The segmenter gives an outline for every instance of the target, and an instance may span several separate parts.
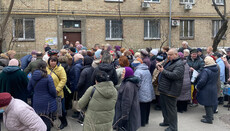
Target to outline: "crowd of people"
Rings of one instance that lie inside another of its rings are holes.
[[[32,51],[31,54],[24,56],[19,60],[15,58],[16,53],[13,49],[0,55],[0,113],[3,113],[3,117],[5,126],[8,130],[27,130],[50,131],[56,118],[62,121],[58,129],[62,129],[69,125],[66,118],[67,110],[74,110],[72,117],[78,122],[83,123],[83,131],[108,131],[112,130],[125,131],[135,131],[149,123],[150,108],[153,102],[154,110],[162,110],[163,121],[158,125],[167,127],[164,131],[178,131],[178,125],[177,112],[182,113],[188,111],[188,106],[195,107],[199,104],[204,106],[206,113],[201,120],[201,122],[211,124],[213,123],[213,114],[218,112],[218,104],[223,104],[226,96],[223,93],[223,88],[230,80],[229,76],[230,60],[230,47],[227,50],[221,49],[216,52],[212,51],[212,47],[207,47],[207,54],[204,56],[202,48],[193,49],[188,46],[188,42],[182,41],[182,47],[178,49],[165,46],[160,50],[151,48],[141,49],[136,51],[118,46],[104,45],[96,44],[92,49],[88,49],[80,44],[79,40],[73,45],[68,40],[61,50],[51,49],[46,43],[44,46],[44,52],[36,51]],[[230,102],[223,106],[228,107]]]

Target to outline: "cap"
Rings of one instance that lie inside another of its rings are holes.
[[[5,93],[0,93],[0,108],[5,106],[9,105],[10,102],[12,98],[11,94],[4,92]]]

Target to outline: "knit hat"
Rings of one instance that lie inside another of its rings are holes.
[[[76,48],[72,47],[70,47],[69,50],[73,52],[76,52]]]
[[[5,106],[9,105],[10,102],[12,98],[11,94],[4,92],[5,93],[0,93],[0,108]]]
[[[152,54],[156,56],[158,54],[158,50],[157,49],[153,49],[149,52]]]
[[[198,53],[199,52],[202,52],[202,49],[201,48],[197,48]]]
[[[45,47],[45,52],[49,51],[51,48],[49,47]]]
[[[178,52],[179,57],[183,59],[184,58],[184,54],[182,52]]]
[[[119,46],[115,46],[114,49],[115,47],[115,51],[120,51],[121,47]]]
[[[194,53],[198,53],[197,49],[192,49],[190,52],[191,54]]]
[[[101,51],[103,50],[99,49],[95,52],[95,55],[96,59],[100,59]]]
[[[10,60],[8,65],[11,66],[18,66],[19,64],[18,60],[16,59],[12,59]]]
[[[125,77],[123,78],[126,78],[134,75],[133,69],[129,67],[125,67]]]
[[[164,60],[163,57],[164,56],[159,55],[156,57],[156,61],[160,62]]]
[[[134,55],[134,51],[131,49],[128,50],[133,54],[131,55]]]
[[[141,49],[141,54],[145,56],[148,56],[148,51],[147,53],[146,49]]]
[[[37,53],[34,49],[31,53],[31,55],[36,55]]]
[[[80,54],[75,54],[74,57],[74,61],[85,58]]]
[[[207,56],[207,58],[206,56],[204,60],[205,64],[206,65],[212,65],[216,64],[213,58],[209,56]]]

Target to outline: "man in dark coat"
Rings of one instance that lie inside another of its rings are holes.
[[[177,104],[177,97],[180,95],[183,83],[184,69],[184,64],[182,60],[178,57],[178,53],[176,49],[174,48],[173,48],[168,51],[168,61],[162,64],[164,66],[157,64],[157,68],[160,72],[158,80],[159,81],[160,101],[161,99],[162,112],[164,120],[163,123],[158,124],[161,126],[170,126],[164,131],[176,131],[178,130],[177,123],[177,108],[176,110]]]
[[[9,66],[5,67],[0,75],[0,92],[7,92],[11,94],[14,98],[20,99],[27,103],[27,99],[28,95],[27,89],[28,79],[26,75],[21,69],[18,65],[19,64],[18,60],[14,59],[11,59],[9,62]]]
[[[179,48],[178,52],[182,52],[183,54],[184,49],[186,49],[190,50],[192,49],[188,46],[188,42],[187,41],[183,41],[182,43],[182,47],[180,48]]]

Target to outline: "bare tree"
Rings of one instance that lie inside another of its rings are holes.
[[[0,26],[0,53],[2,53],[2,46],[4,39],[4,35],[7,23],[9,18],[11,14],[11,13],[14,3],[15,0],[11,0],[8,10],[6,16],[3,21],[1,25]]]
[[[228,21],[226,15],[226,0],[223,0],[224,4],[224,13],[222,14],[217,6],[215,2],[215,0],[212,0],[214,7],[216,11],[221,18],[223,22],[223,23],[221,27],[218,31],[214,39],[212,47],[213,47],[213,50],[214,52],[217,51],[217,48],[221,40],[225,34],[228,28]]]

